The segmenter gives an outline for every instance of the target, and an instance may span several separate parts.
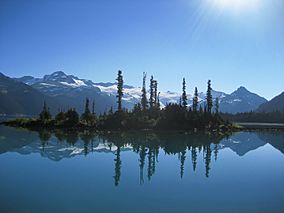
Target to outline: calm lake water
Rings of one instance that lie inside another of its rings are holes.
[[[157,134],[149,133],[133,134],[129,133],[119,134],[94,135],[90,133],[36,132],[15,129],[1,126],[0,134],[0,212],[42,212],[96,212],[100,213],[109,212],[195,212],[249,212],[266,213],[284,212],[284,133],[252,132],[244,132],[236,133],[229,137],[221,136],[174,134]]]

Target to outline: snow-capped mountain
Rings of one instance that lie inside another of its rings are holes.
[[[117,84],[108,82],[106,83],[95,83],[90,80],[82,79],[72,75],[68,75],[61,71],[57,71],[49,75],[46,75],[42,78],[35,78],[31,76],[26,76],[16,79],[39,90],[45,94],[53,96],[59,96],[65,94],[77,92],[81,92],[87,90],[94,90],[99,93],[115,98],[117,93]],[[130,109],[137,103],[140,101],[141,95],[141,87],[137,87],[126,85],[124,85],[124,92],[123,101],[125,106]],[[160,91],[160,103],[162,108],[168,103],[178,103],[180,98],[180,94],[170,91],[164,92]],[[188,95],[188,100],[192,99],[192,95]],[[203,96],[201,92],[200,101],[203,100],[202,96]]]
[[[77,77],[72,75],[68,75],[61,71],[57,71],[49,75],[46,75],[42,78],[35,78],[31,76],[25,76],[21,78],[17,78],[14,80],[20,81],[26,84],[39,91],[43,94],[52,98],[58,103],[56,108],[54,114],[61,109],[65,110],[71,107],[76,108],[80,113],[83,112],[85,99],[88,97],[91,101],[95,101],[95,109],[97,113],[101,113],[108,110],[111,106],[116,106],[116,98],[107,94],[101,92],[99,88],[95,86],[93,82],[89,80],[81,79]],[[51,110],[55,106],[50,106]]]
[[[141,93],[141,88],[137,87],[130,86],[125,84],[123,90],[124,94],[122,99],[125,103],[126,102],[133,106],[134,104],[139,102],[140,101]],[[115,97],[117,94],[117,84],[108,82],[109,83],[95,83],[92,85],[100,89],[101,92],[106,94],[111,95]]]
[[[26,76],[15,79],[29,85],[43,93],[43,94],[58,98],[65,100],[68,104],[68,106],[74,106],[79,107],[79,111],[84,109],[82,107],[85,98],[87,97],[95,99],[96,103],[100,105],[100,111],[106,111],[111,107],[116,108],[116,101],[117,87],[116,83],[107,82],[107,83],[99,82],[101,83],[96,83],[90,80],[82,79],[72,75],[68,75],[61,71],[57,71],[49,75],[46,75],[42,78],[35,78],[31,76]],[[267,100],[255,94],[250,92],[245,87],[241,87],[229,95],[223,92],[212,90],[212,96],[214,100],[218,97],[220,102],[220,111],[229,113],[246,112],[254,110],[267,101]],[[136,87],[128,85],[124,85],[124,89],[123,104],[125,108],[131,109],[134,105],[140,101],[141,95],[141,87]],[[173,91],[160,91],[160,104],[162,108],[169,103],[179,103],[181,94]],[[202,106],[206,104],[206,93],[200,91],[199,96],[199,104]],[[191,106],[193,95],[188,93],[188,105]],[[80,104],[81,107],[77,106]]]
[[[252,93],[249,91],[244,87],[239,87],[238,89],[229,95],[224,97],[220,102],[220,111],[225,112],[234,113],[243,112],[247,112],[256,110],[260,105],[267,102],[268,101],[264,98],[259,96],[259,95]]]
[[[46,75],[42,78],[35,78],[31,76],[25,76],[21,78],[17,78],[16,80],[20,81],[37,89],[52,96],[56,96],[67,92],[80,90],[88,88],[90,89],[94,89],[98,92],[100,92],[100,90],[94,86],[92,81],[83,79],[79,79],[78,77],[72,75],[68,75],[61,71],[57,71],[49,75]]]

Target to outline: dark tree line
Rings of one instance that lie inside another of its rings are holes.
[[[158,88],[158,82],[151,75],[149,90],[149,99],[147,99],[146,80],[147,75],[143,72],[143,77],[141,95],[141,101],[134,106],[133,110],[130,111],[123,109],[121,99],[122,101],[123,79],[122,72],[118,71],[117,83],[118,93],[117,97],[118,107],[118,111],[106,113],[98,117],[98,129],[118,129],[122,130],[137,129],[175,130],[195,130],[214,129],[218,130],[220,126],[224,123],[222,119],[219,115],[219,104],[217,101],[215,107],[216,109],[214,113],[212,110],[213,106],[211,82],[209,79],[208,83],[208,87],[206,100],[208,104],[203,107],[198,103],[198,91],[196,87],[193,100],[193,105],[189,106],[187,101],[186,84],[185,78],[183,78],[182,85],[182,94],[180,99],[180,103],[169,103],[162,109],[160,108],[160,104]]]
[[[234,122],[257,122],[280,123],[284,123],[284,109],[283,111],[265,112],[250,112],[233,114],[225,113],[220,113],[220,115],[224,120],[228,120]]]

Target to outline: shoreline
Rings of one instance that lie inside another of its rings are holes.
[[[218,134],[229,135],[236,132],[246,131],[250,132],[251,131],[284,131],[284,124],[278,123],[255,123],[251,122],[233,123],[229,126],[225,126],[225,129],[217,129],[183,130],[175,130],[165,129],[163,130],[155,129],[104,129],[104,130],[86,126],[65,127],[61,126],[44,126],[32,127],[21,125],[15,125],[9,121],[0,122],[0,125],[16,128],[20,128],[25,129],[31,131],[45,131],[45,130],[53,132],[58,131],[70,132],[72,131],[81,132],[88,131],[93,132],[99,134],[107,134],[126,133],[124,132],[131,133],[155,133],[162,134],[166,133],[171,134],[198,134],[202,133],[211,134]]]
[[[284,128],[284,123],[274,123],[258,122],[236,122],[236,124],[243,127],[247,127],[254,128],[254,127],[259,128]]]

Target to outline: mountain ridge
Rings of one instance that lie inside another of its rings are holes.
[[[79,113],[83,111],[84,101],[86,97],[96,101],[96,111],[100,113],[109,110],[111,106],[116,110],[116,91],[117,93],[116,83],[108,82],[100,82],[96,83],[91,80],[83,79],[73,75],[69,75],[62,71],[57,71],[50,74],[45,75],[41,78],[36,78],[32,76],[25,76],[18,78],[14,78],[15,81],[21,82],[35,89],[45,95],[54,99],[64,107],[61,108],[65,109],[72,106],[78,108]],[[230,94],[213,90],[212,93],[213,99],[219,98],[220,104],[220,111],[224,112],[233,113],[244,112],[256,110],[259,106],[267,101],[266,99],[258,95],[247,90],[245,87],[241,86]],[[123,104],[125,108],[130,109],[137,103],[140,102],[141,94],[141,87],[137,87],[125,84],[124,89]],[[160,104],[162,108],[169,103],[179,103],[181,94],[176,92],[168,91],[164,92],[160,90]],[[199,92],[199,105],[204,106],[206,103],[206,92]],[[191,107],[193,95],[188,93],[188,105]]]

